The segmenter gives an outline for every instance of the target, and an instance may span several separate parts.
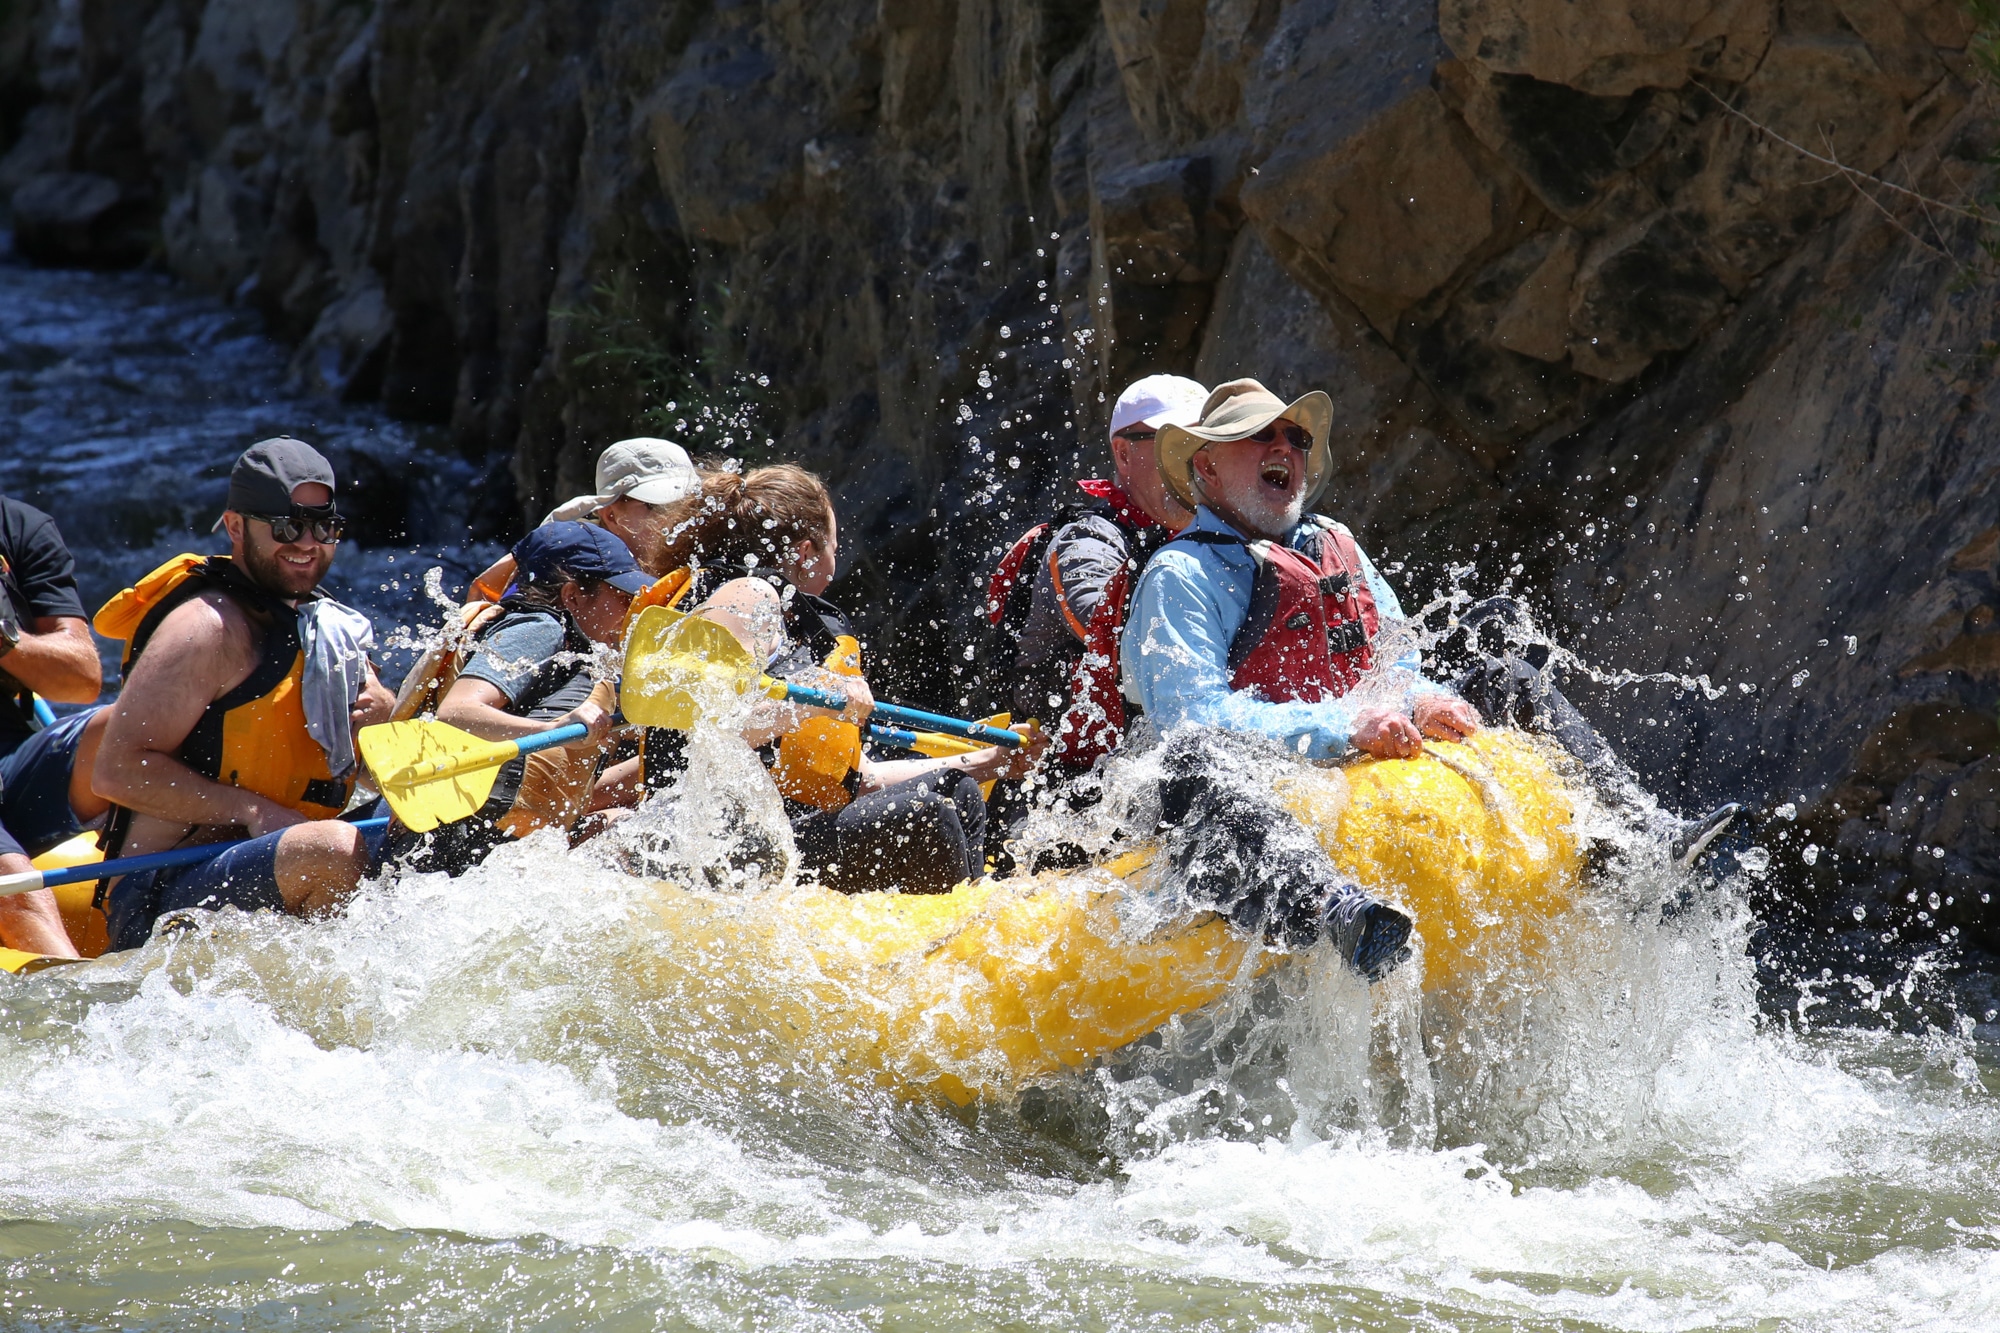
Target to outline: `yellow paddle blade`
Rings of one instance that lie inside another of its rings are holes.
[[[497,769],[520,752],[512,743],[486,741],[442,722],[411,720],[362,728],[358,738],[361,755],[398,819],[412,831],[423,832],[473,814],[485,804],[497,777]]]
[[[628,635],[619,706],[628,721],[644,726],[688,730],[701,715],[723,711],[732,697],[757,684],[761,673],[752,655],[726,627],[698,616],[682,616],[665,607],[650,607],[640,614]]]

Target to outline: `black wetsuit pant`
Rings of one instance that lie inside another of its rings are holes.
[[[964,772],[950,771],[931,774],[859,797],[838,811],[813,811],[794,817],[792,827],[803,866],[829,888],[848,893],[895,888],[907,893],[940,893],[982,873],[988,811],[978,783]]]
[[[1190,729],[1172,734],[1146,765],[1141,809],[1156,802],[1158,846],[1167,866],[1168,884],[1189,906],[1211,910],[1283,947],[1303,948],[1325,937],[1364,976],[1377,980],[1407,955],[1408,917],[1371,896],[1340,874],[1313,833],[1277,801],[1268,781],[1281,752],[1269,740],[1223,731]]]

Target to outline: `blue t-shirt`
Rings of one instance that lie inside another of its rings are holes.
[[[557,612],[518,609],[501,615],[480,637],[478,649],[459,675],[486,681],[499,690],[507,699],[506,712],[536,720],[550,720],[569,712],[589,699],[594,683],[589,654],[568,648],[564,620]]]

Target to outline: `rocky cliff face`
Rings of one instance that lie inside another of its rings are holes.
[[[1513,579],[1587,662],[1671,678],[1601,687],[1590,704],[1673,800],[1744,794],[1799,807],[1783,877],[1818,928],[1959,930],[2000,948],[2000,779],[1995,286],[1982,223],[1995,110],[1967,52],[1975,31],[1957,0],[896,0],[659,3],[655,0],[13,0],[0,46],[0,192],[16,190],[19,231],[113,254],[144,215],[174,271],[264,309],[309,385],[447,424],[468,450],[510,459],[517,516],[583,488],[597,448],[648,423],[703,450],[803,458],[835,479],[859,560],[849,595],[925,679],[955,658],[991,550],[1094,462],[1108,397],[1136,373],[1255,374],[1283,392],[1324,386],[1339,405],[1338,472],[1326,503],[1404,574],[1416,604],[1460,561],[1479,592]]]

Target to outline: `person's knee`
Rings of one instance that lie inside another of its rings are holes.
[[[325,820],[292,826],[283,832],[277,846],[274,869],[280,893],[289,909],[296,911],[312,911],[353,891],[368,869],[369,853],[364,836],[350,822]]]

